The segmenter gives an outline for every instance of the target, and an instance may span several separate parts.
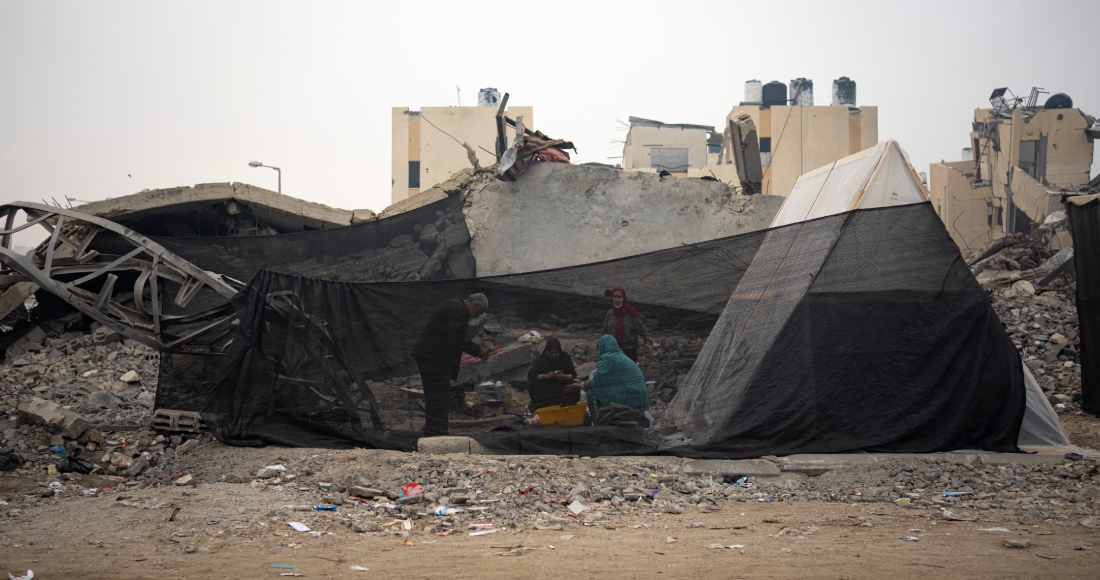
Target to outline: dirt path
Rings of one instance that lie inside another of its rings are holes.
[[[268,494],[242,485],[206,484],[189,488],[154,489],[128,494],[58,500],[56,504],[27,508],[0,528],[0,570],[17,574],[33,568],[37,578],[279,578],[283,572],[302,573],[307,578],[547,578],[608,576],[619,578],[686,577],[906,577],[953,576],[992,578],[1095,578],[1100,561],[1100,529],[1081,528],[1073,520],[944,522],[937,511],[899,508],[891,504],[781,503],[730,503],[716,513],[638,514],[618,517],[610,524],[584,525],[568,518],[561,531],[535,531],[527,525],[480,537],[454,534],[444,537],[428,532],[438,518],[416,520],[408,538],[386,534],[358,534],[321,512],[299,512],[306,525],[325,534],[317,537],[288,530],[280,503]],[[133,503],[148,502],[182,505],[175,522],[167,522],[172,507],[149,509],[118,506],[120,496]],[[1006,539],[1029,539],[1030,549],[1008,549],[1001,544]],[[708,549],[711,544],[745,544],[744,549]],[[977,531],[992,526],[1011,530],[1006,533]],[[270,564],[293,565],[294,569],[271,569]],[[366,573],[348,570],[355,565],[371,568]],[[917,536],[920,542],[902,541],[898,536]],[[1095,547],[1091,550],[1074,550],[1084,544]]]

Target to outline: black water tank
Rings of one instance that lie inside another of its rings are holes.
[[[1058,93],[1050,96],[1044,104],[1044,109],[1066,109],[1073,108],[1073,103],[1071,98],[1067,95],[1063,93]]]
[[[833,81],[832,106],[846,106],[853,107],[857,106],[856,93],[856,82],[846,77],[841,77]]]
[[[788,104],[787,97],[787,87],[784,83],[777,81],[773,81],[764,85],[763,90],[763,106],[784,106]]]

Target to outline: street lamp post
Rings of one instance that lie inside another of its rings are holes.
[[[281,193],[281,169],[277,167],[264,165],[258,161],[251,161],[247,164],[252,167],[264,167],[273,169],[277,171],[278,175],[278,193],[282,194]]]

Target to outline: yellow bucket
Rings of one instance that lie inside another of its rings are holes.
[[[534,412],[539,418],[543,426],[560,426],[564,427],[579,426],[583,424],[587,403],[583,402],[570,406],[551,406],[538,409]]]

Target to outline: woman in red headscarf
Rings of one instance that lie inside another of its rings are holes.
[[[638,339],[642,339],[647,347],[650,355],[654,354],[653,344],[649,337],[639,312],[627,303],[626,289],[621,286],[614,286],[608,294],[612,302],[612,307],[605,316],[603,333],[614,337],[622,351],[632,360],[637,362],[638,354]]]

